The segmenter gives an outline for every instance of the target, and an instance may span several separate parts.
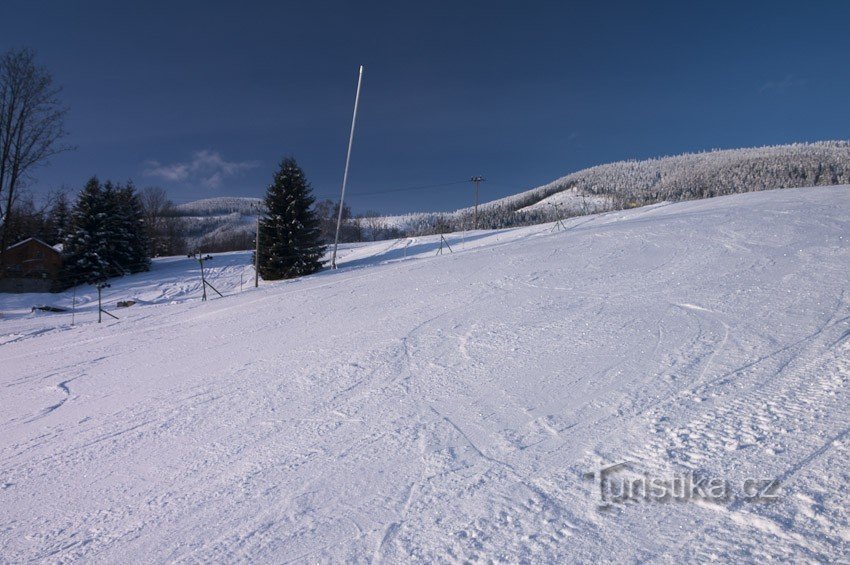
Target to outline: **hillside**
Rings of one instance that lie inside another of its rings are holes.
[[[259,198],[247,197],[214,197],[186,203],[175,206],[179,215],[184,216],[211,216],[237,214],[245,216],[256,216],[258,211],[262,206],[263,200]]]
[[[825,141],[820,142],[713,151],[637,161],[629,160],[596,166],[569,174],[543,186],[483,204],[479,208],[479,226],[485,228],[498,228],[552,221],[559,215],[580,215],[665,201],[680,201],[770,189],[833,185],[850,182],[850,141]],[[420,213],[382,218],[385,224],[413,234],[433,232],[438,222],[443,222],[455,231],[471,225],[472,207],[448,213]]]
[[[439,239],[432,236],[347,246],[337,271],[237,291],[249,253],[213,259],[212,283],[227,287],[226,297],[200,302],[195,265],[185,259],[157,260],[153,272],[170,273],[156,290],[149,275],[121,278],[109,300],[135,295],[148,302],[119,312],[120,320],[97,325],[90,297],[71,328],[68,315],[27,314],[23,304],[0,295],[0,392],[0,553],[4,561],[197,562],[535,561],[838,561],[850,554],[850,486],[845,465],[850,458],[850,316],[848,300],[850,186],[743,194],[572,218],[561,231],[549,225],[448,235],[454,253],[435,255]],[[727,496],[616,500],[618,477],[674,479],[685,476],[724,481]],[[599,470],[625,461],[628,470]]]
[[[194,201],[175,206],[176,215],[180,217],[183,233],[187,241],[187,247],[192,250],[200,248],[206,251],[218,251],[222,249],[251,249],[256,229],[255,226],[258,214],[262,207],[262,199],[249,197],[217,197]]]

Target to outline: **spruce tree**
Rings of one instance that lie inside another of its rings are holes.
[[[126,273],[135,273],[149,270],[150,262],[148,255],[148,239],[145,227],[143,209],[140,198],[130,180],[126,185],[114,187],[114,197],[115,219],[113,233],[116,240],[121,242],[121,248],[114,247],[114,261]]]
[[[71,214],[71,228],[64,242],[64,261],[67,284],[96,283],[116,276],[148,270],[150,262],[147,253],[147,243],[140,200],[131,183],[124,186],[116,185],[109,181],[102,184],[93,176],[80,194]]]
[[[46,242],[52,245],[62,243],[69,233],[70,229],[70,209],[67,197],[64,192],[60,192],[57,196],[55,201],[48,214],[46,232]]]
[[[80,193],[71,215],[71,229],[65,240],[63,251],[66,282],[71,285],[100,282],[108,278],[111,274],[108,252],[108,236],[104,222],[107,212],[106,201],[103,188],[96,177],[92,177]]]
[[[130,237],[126,229],[126,224],[119,196],[120,188],[108,180],[102,185],[103,212],[101,228],[106,235],[105,240],[105,248],[98,251],[109,265],[109,277],[126,274],[125,266],[131,261],[131,255],[129,249],[129,241]]]
[[[298,277],[318,271],[321,267],[321,259],[326,249],[322,242],[319,219],[312,207],[314,200],[311,187],[301,169],[293,158],[286,158],[280,164],[278,172],[274,175],[272,184],[268,187],[265,202],[266,213],[260,218],[259,235],[260,239],[259,272],[263,279],[272,280]]]

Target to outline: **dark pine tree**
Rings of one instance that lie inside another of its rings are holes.
[[[118,186],[115,190],[117,225],[117,229],[125,246],[121,254],[116,261],[125,272],[134,273],[150,270],[150,260],[148,254],[149,244],[141,200],[131,181],[124,186]]]
[[[70,208],[66,194],[61,191],[57,196],[48,214],[46,230],[46,242],[52,245],[61,244],[70,232]]]
[[[71,215],[69,232],[64,241],[65,282],[71,285],[100,282],[112,277],[148,270],[150,262],[146,252],[148,247],[145,233],[141,203],[131,183],[125,186],[116,185],[108,181],[102,185],[94,176],[85,186],[78,198]]]
[[[99,250],[100,254],[107,262],[109,266],[108,272],[110,277],[125,275],[127,271],[125,266],[129,264],[132,257],[129,247],[130,234],[128,233],[119,195],[120,188],[107,179],[102,188],[102,195],[104,211],[101,226],[106,235],[105,240],[106,244],[104,249]]]
[[[70,285],[99,282],[107,279],[112,273],[109,258],[109,243],[105,220],[108,212],[103,188],[96,177],[92,177],[80,193],[71,215],[71,224],[70,231],[65,240],[63,251],[64,256],[65,282]]]
[[[263,279],[268,280],[292,278],[314,273],[321,268],[321,259],[325,251],[325,247],[322,242],[319,219],[313,209],[312,189],[303,172],[294,159],[288,158],[281,162],[280,167],[267,191],[265,200],[266,214],[260,218],[260,239],[259,272]]]

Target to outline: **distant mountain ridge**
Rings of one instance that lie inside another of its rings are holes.
[[[479,229],[494,229],[553,221],[557,218],[639,206],[664,201],[688,200],[729,194],[773,189],[845,184],[850,183],[850,141],[840,140],[699,152],[641,160],[625,160],[578,170],[542,186],[479,205]],[[244,235],[250,232],[262,203],[260,198],[220,197],[200,200],[177,206],[180,215],[192,217],[194,238],[222,239],[234,229]],[[473,208],[469,207],[450,212],[429,212],[369,218],[363,231],[367,238],[387,238],[471,229],[473,225]]]

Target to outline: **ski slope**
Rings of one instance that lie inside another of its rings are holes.
[[[219,255],[210,264],[210,279],[226,296],[202,302],[194,264],[179,258],[157,261],[152,272],[114,281],[109,300],[137,297],[141,303],[98,326],[91,293],[80,299],[73,328],[68,314],[29,314],[29,302],[49,300],[65,306],[73,295],[0,296],[0,561],[175,562],[503,561],[510,562],[743,560],[846,560],[850,554],[850,293],[850,188],[843,186],[752,193],[575,218],[558,231],[551,225],[447,236],[454,252],[437,256],[434,237],[346,246],[337,271],[251,288],[248,254]],[[657,477],[691,473],[727,481],[733,491],[722,500],[604,501],[587,474],[626,461],[639,475]],[[776,479],[779,488],[770,499],[749,500],[741,487],[747,479]]]

